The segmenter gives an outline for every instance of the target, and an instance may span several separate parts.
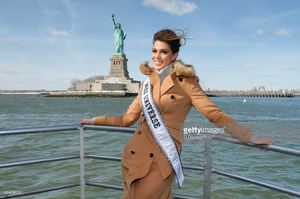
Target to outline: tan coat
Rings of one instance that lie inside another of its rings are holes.
[[[140,199],[147,198],[172,198],[171,187],[172,180],[174,175],[171,167],[167,159],[156,143],[145,121],[144,116],[141,110],[140,93],[134,100],[126,112],[122,116],[102,117],[96,117],[96,125],[130,126],[140,119],[140,125],[132,137],[125,146],[122,158],[122,172],[125,184],[124,189],[123,198],[136,198]],[[209,99],[205,94],[199,84],[198,79],[192,66],[186,65],[180,61],[175,61],[173,67],[171,74],[166,77],[162,84],[157,73],[145,63],[141,65],[141,71],[150,77],[154,102],[160,111],[169,129],[170,133],[176,144],[180,152],[183,141],[183,136],[181,131],[185,120],[190,110],[193,106],[206,117],[209,121],[213,123],[218,127],[225,127],[225,131],[229,133],[234,137],[245,143],[248,142],[252,134],[250,129],[240,124],[231,117],[222,111],[214,104]],[[159,169],[160,178],[151,179]],[[136,186],[138,182],[143,185]],[[145,183],[140,183],[143,178]]]

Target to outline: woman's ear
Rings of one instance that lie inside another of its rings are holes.
[[[176,60],[178,56],[178,51],[176,54],[175,52],[172,56],[172,61],[175,61]]]

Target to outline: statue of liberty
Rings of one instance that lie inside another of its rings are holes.
[[[114,27],[114,37],[115,53],[118,54],[124,54],[124,41],[126,37],[126,32],[125,34],[121,28],[121,24],[120,23],[116,23],[114,19],[114,14],[112,14],[112,19]]]

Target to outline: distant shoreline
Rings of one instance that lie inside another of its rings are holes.
[[[0,94],[7,95],[37,95],[45,97],[117,97],[121,97],[136,96],[138,93],[129,93],[125,91],[104,91],[100,92],[82,91],[75,91],[59,90],[53,91],[39,90],[35,91],[25,90],[0,90]],[[280,91],[242,91],[226,90],[222,91],[218,90],[214,90],[210,91],[204,91],[208,97],[246,97],[244,98],[253,97],[278,98],[287,98],[300,97],[300,92],[290,91],[284,91],[278,90]]]
[[[19,93],[1,93],[0,91],[0,94],[7,95],[38,95],[41,93],[39,92],[33,92]]]
[[[0,93],[0,95],[37,95],[41,97],[130,97],[138,95],[136,94],[112,94],[104,94],[94,93],[84,94],[80,93],[76,94],[67,94],[69,95],[63,94],[54,94],[49,95],[48,93],[30,92],[25,92],[27,93]],[[219,98],[296,98],[294,97],[298,98],[300,97],[300,93],[297,93],[293,96],[287,96],[289,97],[281,96],[262,96],[264,95],[258,96],[260,95],[254,96],[243,96],[241,95],[219,96],[207,94],[208,97]]]

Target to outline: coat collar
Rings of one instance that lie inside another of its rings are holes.
[[[145,62],[140,65],[140,69],[143,74],[148,75],[150,76],[151,82],[155,89],[153,92],[153,96],[155,100],[155,101],[159,103],[159,96],[164,94],[165,93],[171,88],[174,86],[174,77],[192,77],[196,76],[195,70],[194,69],[192,65],[188,65],[184,63],[180,60],[176,60],[173,64],[173,68],[170,74],[165,79],[161,85],[160,84],[159,77],[156,72],[154,68],[149,66],[147,61]]]
[[[195,70],[194,69],[192,65],[189,65],[184,63],[180,60],[176,60],[173,64],[173,69],[171,73],[172,75],[184,77],[192,77],[196,76]],[[140,67],[141,72],[146,75],[151,75],[155,70],[154,68],[149,66],[148,63],[149,62],[145,62],[141,64]]]

